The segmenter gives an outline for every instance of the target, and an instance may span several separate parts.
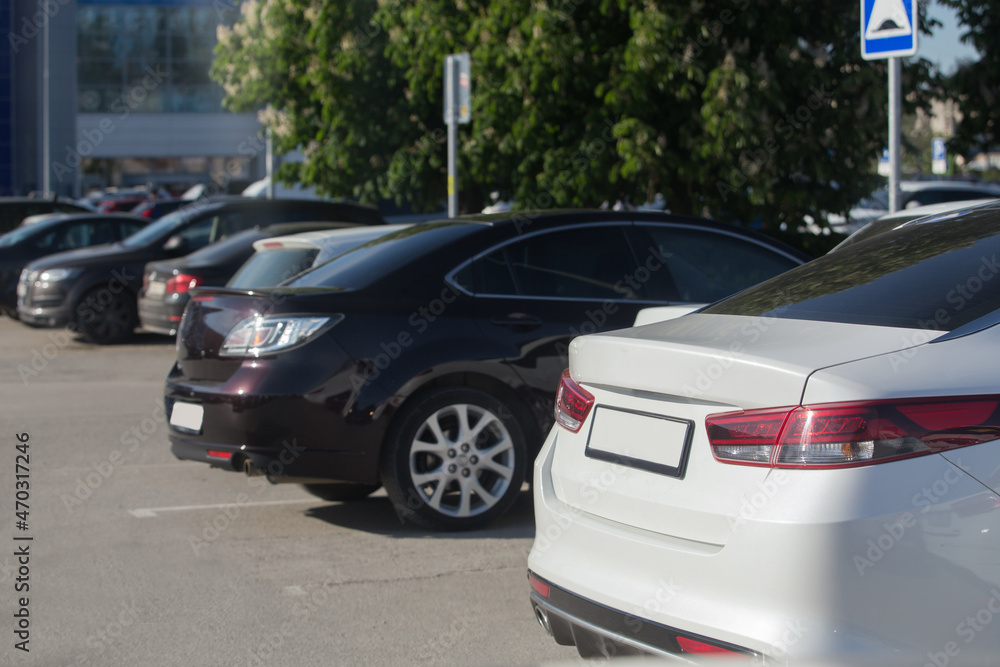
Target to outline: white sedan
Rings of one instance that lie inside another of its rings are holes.
[[[558,391],[555,425],[534,464],[536,538],[527,563],[535,616],[560,644],[575,645],[583,656],[650,654],[686,661],[702,654],[744,656],[753,661],[857,657],[913,660],[911,664],[952,665],[1000,653],[1000,325],[1000,202],[893,230],[812,262],[688,316],[631,329],[577,338],[571,346],[570,367]]]

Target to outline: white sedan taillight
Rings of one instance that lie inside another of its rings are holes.
[[[555,406],[555,420],[561,426],[574,433],[578,432],[586,419],[595,401],[595,397],[584,389],[571,378],[569,370],[565,370],[563,374],[558,388]]]
[[[706,418],[709,441],[715,458],[721,462],[782,468],[836,468],[860,466],[925,455],[1000,439],[1000,397],[994,396],[907,399],[898,401],[879,401],[802,406],[713,414]]]

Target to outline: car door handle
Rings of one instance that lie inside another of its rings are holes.
[[[490,320],[492,324],[499,326],[525,329],[528,330],[536,328],[542,325],[542,320],[537,317],[523,313],[511,313],[505,316],[492,317]]]

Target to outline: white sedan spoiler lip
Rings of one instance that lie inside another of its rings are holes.
[[[665,321],[686,315],[708,304],[677,304],[666,306],[656,306],[642,309],[637,314],[634,321],[633,326],[641,326]]]
[[[573,378],[580,383],[623,388],[677,397],[700,402],[712,402],[749,409],[800,404],[807,378],[818,370],[923,344],[941,334],[920,330],[815,321],[694,313],[671,321],[574,339],[570,349],[570,366]]]

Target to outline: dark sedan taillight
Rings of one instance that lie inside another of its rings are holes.
[[[255,315],[242,320],[227,335],[219,351],[220,357],[256,357],[290,350],[310,342],[343,320],[345,315],[338,313],[318,316]]]
[[[180,273],[175,275],[166,281],[165,290],[168,293],[185,293],[201,284],[203,280],[201,277],[188,274]]]
[[[1000,396],[973,396],[842,403],[778,408],[714,414],[705,418],[712,453],[720,462],[781,468],[837,468],[861,466],[926,455],[1000,439]]]

